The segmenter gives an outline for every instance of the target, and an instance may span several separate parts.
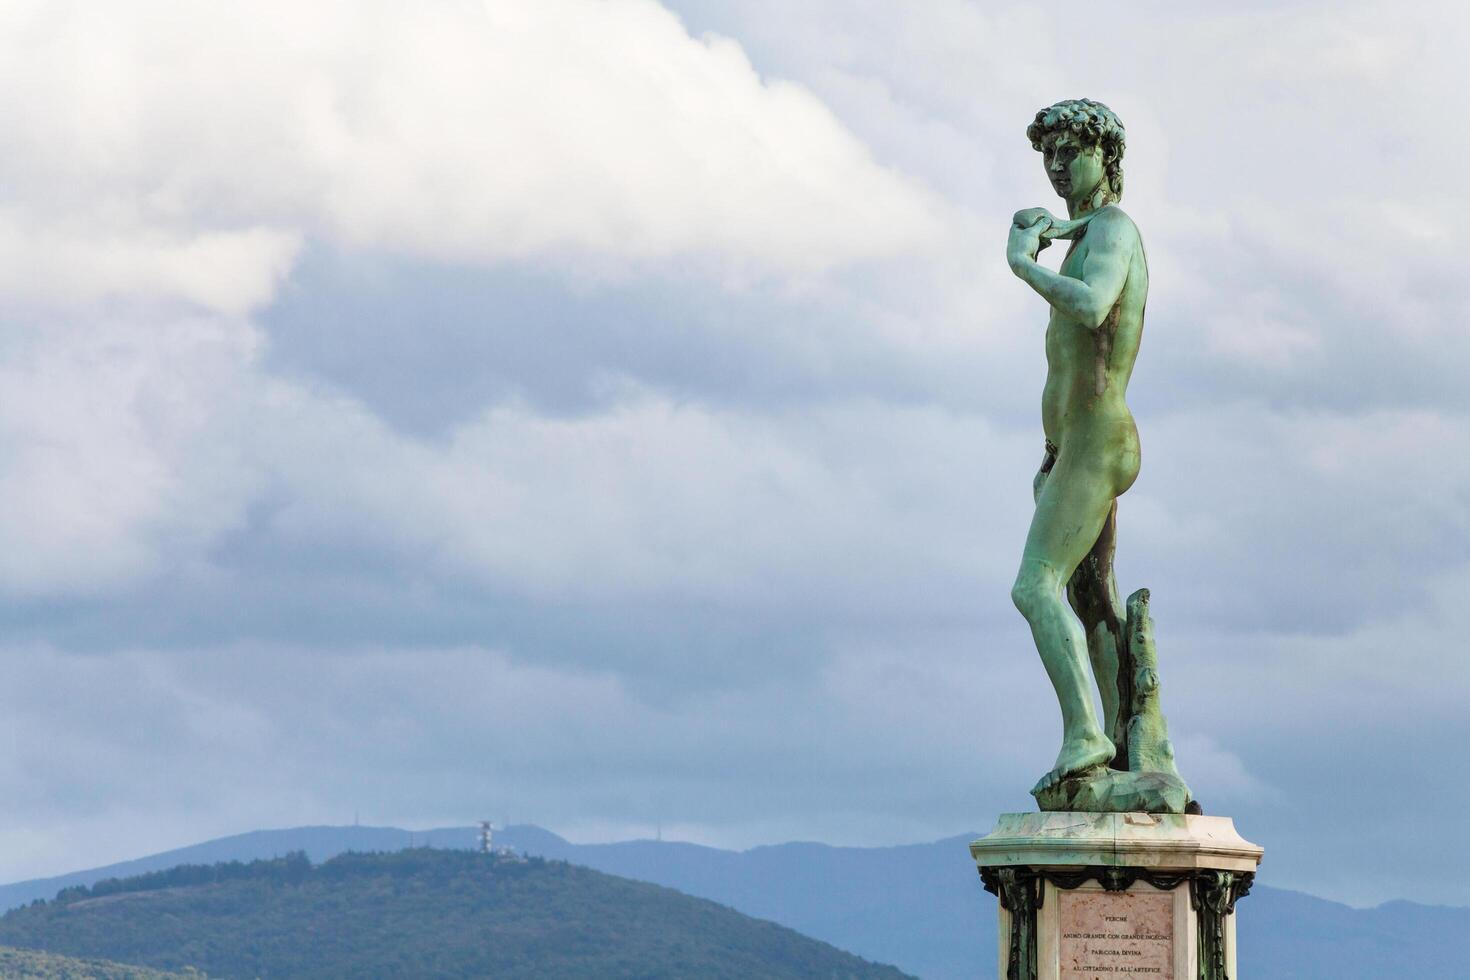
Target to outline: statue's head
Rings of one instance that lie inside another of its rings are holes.
[[[1027,128],[1027,136],[1034,149],[1041,151],[1048,176],[1057,194],[1071,202],[1088,200],[1100,189],[1108,202],[1121,199],[1123,185],[1122,160],[1125,144],[1125,129],[1113,111],[1102,104],[1086,98],[1059,102],[1037,112],[1034,122]]]

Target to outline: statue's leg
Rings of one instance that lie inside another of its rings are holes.
[[[1123,662],[1129,659],[1125,630],[1125,614],[1118,594],[1113,565],[1115,551],[1117,504],[1114,500],[1096,542],[1073,574],[1068,585],[1068,598],[1083,626],[1093,673],[1100,693],[1103,709],[1103,728],[1115,745],[1114,769],[1129,769],[1127,729],[1133,672],[1132,664]]]
[[[1091,682],[1087,666],[1087,641],[1080,621],[1062,598],[1063,587],[1097,541],[1113,502],[1115,480],[1111,471],[1095,454],[1079,452],[1059,458],[1041,487],[1012,597],[1027,621],[1062,710],[1064,741],[1055,766],[1038,785],[1038,789],[1050,787],[1065,777],[1111,761],[1116,751],[1099,725],[1091,697]]]

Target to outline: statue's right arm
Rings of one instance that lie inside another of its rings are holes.
[[[1117,301],[1126,282],[1136,237],[1131,221],[1120,212],[1108,211],[1100,214],[1090,222],[1087,233],[1088,251],[1080,279],[1063,276],[1037,263],[1034,250],[1011,248],[1008,254],[1012,271],[1059,311],[1093,329],[1101,325]]]

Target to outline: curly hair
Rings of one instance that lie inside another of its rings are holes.
[[[1123,186],[1122,160],[1125,147],[1125,130],[1117,115],[1109,108],[1101,103],[1087,99],[1063,100],[1037,112],[1034,120],[1027,128],[1026,134],[1034,150],[1042,150],[1042,137],[1052,133],[1068,130],[1080,138],[1084,145],[1102,147],[1105,173],[1114,197],[1121,198]]]

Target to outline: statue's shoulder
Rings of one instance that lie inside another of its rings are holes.
[[[1129,215],[1117,204],[1108,204],[1097,211],[1089,224],[1089,229],[1096,228],[1103,230],[1110,235],[1139,236],[1137,227]]]
[[[1103,247],[1111,250],[1134,251],[1142,246],[1141,236],[1133,220],[1117,204],[1110,204],[1097,211],[1088,224],[1086,235],[1093,248]]]

